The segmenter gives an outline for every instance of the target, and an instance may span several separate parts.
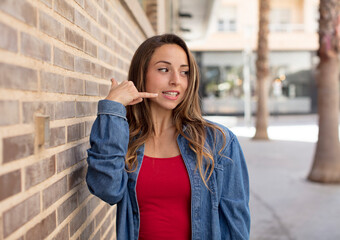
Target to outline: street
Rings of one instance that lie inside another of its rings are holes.
[[[237,135],[244,152],[248,166],[250,181],[250,204],[252,220],[251,227],[251,240],[335,240],[340,239],[340,185],[324,185],[307,181],[306,179],[312,163],[317,139],[316,115],[308,115],[304,116],[283,116],[271,117],[269,135],[272,139],[268,141],[251,140],[254,128],[245,127],[241,119],[222,117],[207,117],[212,120],[229,125],[230,129]]]

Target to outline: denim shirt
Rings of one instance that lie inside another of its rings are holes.
[[[223,239],[244,240],[249,239],[250,223],[249,200],[249,183],[246,163],[242,151],[237,139],[231,131],[224,127],[220,126],[224,131],[227,139],[225,146],[219,155],[219,151],[223,145],[222,135],[218,130],[215,137],[213,129],[207,128],[206,144],[212,150],[215,163],[214,170],[207,184],[209,189],[205,186],[196,167],[196,155],[189,147],[188,141],[180,134],[176,139],[187,170],[191,186],[191,231],[193,240],[218,240]],[[144,145],[139,148],[137,152],[138,167],[136,171],[129,173],[125,170],[125,158],[127,151],[129,139],[129,128],[126,116],[126,109],[122,104],[108,100],[101,100],[98,104],[98,115],[93,125],[90,137],[91,147],[88,151],[88,170],[86,179],[90,192],[111,205],[117,204],[116,228],[118,240],[138,240],[140,220],[136,192],[136,186],[138,175],[144,155]]]

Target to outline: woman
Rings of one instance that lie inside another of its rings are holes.
[[[87,182],[90,192],[110,204],[117,204],[117,239],[184,239],[205,239],[248,239],[250,226],[248,173],[242,151],[236,137],[226,128],[203,119],[200,110],[198,93],[199,83],[198,68],[184,41],[176,35],[167,34],[148,38],[137,50],[132,60],[127,81],[118,84],[113,78],[110,91],[106,99],[98,103],[98,116],[92,128],[90,139],[91,147],[88,151],[88,165]]]

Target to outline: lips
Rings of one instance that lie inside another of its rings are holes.
[[[176,100],[178,97],[180,93],[179,91],[163,91],[162,93],[165,98],[172,100]]]
[[[163,91],[162,93],[166,95],[173,96],[178,96],[179,94],[179,92],[177,91]]]

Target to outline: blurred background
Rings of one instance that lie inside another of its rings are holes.
[[[115,239],[115,206],[109,206],[90,194],[85,183],[86,167],[86,150],[89,146],[89,135],[97,110],[97,102],[108,94],[111,76],[120,81],[125,80],[134,51],[147,37],[168,32],[177,34],[184,38],[195,57],[201,72],[200,94],[203,116],[229,127],[238,137],[247,160],[250,182],[251,240],[287,239],[292,240],[340,240],[340,203],[339,86],[339,1],[335,0],[171,0],[0,0],[0,240],[17,239]],[[265,90],[260,92],[261,76],[265,76]],[[259,129],[265,133],[262,138],[256,138]],[[266,75],[257,75],[262,70]]]
[[[198,61],[202,72],[202,104],[204,112],[208,114],[215,114],[242,115],[244,111],[244,89],[245,79],[244,67],[249,68],[250,96],[250,103],[253,114],[256,110],[255,98],[256,72],[255,65],[257,42],[257,36],[259,20],[258,1],[234,1],[230,0],[212,1],[203,1],[180,1],[179,32],[188,42]],[[282,1],[270,0],[271,6],[269,20],[269,27],[270,33],[268,37],[270,51],[269,55],[271,82],[269,107],[272,114],[314,113],[316,109],[316,92],[315,81],[313,72],[317,63],[316,51],[318,47],[318,34],[317,36],[319,14],[318,9],[319,1],[309,0],[294,0]]]

